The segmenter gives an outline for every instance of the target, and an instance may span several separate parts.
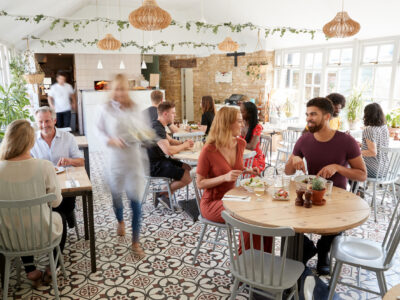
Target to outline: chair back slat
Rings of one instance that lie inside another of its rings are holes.
[[[260,148],[266,159],[268,156],[268,152],[270,148],[271,138],[270,136],[261,135],[260,140]]]
[[[190,173],[192,180],[192,182],[194,189],[196,201],[196,204],[201,217],[203,217],[201,212],[200,205],[201,200],[203,192],[202,190],[198,188],[196,181],[197,176],[196,173],[196,168],[193,168]]]
[[[48,226],[48,232],[44,230],[44,223],[46,216],[43,211],[43,207],[49,207],[51,203],[56,200],[55,194],[48,194],[41,197],[29,200],[0,200],[0,219],[1,229],[0,227],[1,237],[0,252],[14,252],[31,251],[36,250],[39,246],[35,244],[37,240],[36,236],[40,236],[40,247],[42,248],[50,246],[52,242],[52,212],[50,207],[48,211],[48,218],[50,222]],[[48,234],[48,238],[46,241],[45,238]]]
[[[400,215],[398,211],[400,206],[400,201],[398,201],[393,211],[392,216],[390,221],[383,241],[382,246],[384,249],[386,254],[384,262],[384,265],[390,264],[397,249],[399,243],[400,235]]]
[[[227,211],[223,211],[222,216],[228,227],[228,240],[230,249],[238,249],[238,243],[235,237],[235,230],[239,230],[240,244],[243,252],[239,255],[238,251],[230,251],[231,267],[232,274],[236,277],[246,278],[252,284],[258,284],[274,288],[278,288],[282,287],[283,281],[283,274],[285,270],[287,249],[287,242],[282,245],[283,249],[283,254],[279,255],[275,253],[275,249],[278,237],[285,238],[285,242],[289,236],[294,236],[294,230],[288,227],[268,228],[257,226],[242,222],[232,217]],[[272,237],[272,253],[268,255],[270,261],[267,269],[264,270],[265,255],[264,251],[264,237]],[[243,232],[250,234],[250,248],[246,250]],[[260,250],[254,248],[254,235],[259,236],[261,246]]]
[[[282,136],[283,134],[284,149],[285,147],[286,152],[291,153],[293,150],[294,146],[301,135],[302,133],[302,129],[295,127],[288,127],[287,130],[283,131]]]
[[[378,169],[376,173],[376,177],[374,177],[380,181],[389,182],[395,182],[399,178],[400,174],[400,148],[384,148],[384,147],[380,149],[380,153],[378,159]]]

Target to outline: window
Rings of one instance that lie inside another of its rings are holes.
[[[321,90],[321,86],[322,56],[323,58],[322,52],[313,52],[305,54],[305,70],[304,93],[304,101],[307,101],[313,98],[320,96]]]
[[[282,83],[281,81],[280,86],[281,88],[294,89],[299,89],[299,85],[300,65],[300,53],[296,52],[297,53],[286,53],[284,57],[284,63],[281,74]]]
[[[342,94],[346,96],[350,94],[352,85],[351,87],[352,74],[351,67],[353,52],[353,48],[342,48],[336,49],[330,49],[328,53],[328,58],[327,69],[325,79],[326,77],[326,93],[324,94],[329,94],[333,92],[337,92]]]

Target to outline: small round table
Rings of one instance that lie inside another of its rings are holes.
[[[400,299],[400,284],[398,284],[390,289],[385,295],[383,299],[384,300],[395,300]]]
[[[250,202],[231,201],[223,200],[224,207],[231,215],[240,220],[250,224],[266,227],[292,227],[296,233],[293,243],[291,251],[288,256],[294,259],[302,260],[303,241],[304,233],[313,233],[325,235],[336,234],[345,230],[356,227],[364,223],[368,218],[370,214],[370,207],[365,201],[356,195],[343,189],[333,187],[331,196],[326,199],[326,205],[322,206],[313,206],[309,208],[295,206],[295,200],[296,196],[295,187],[295,182],[290,182],[290,200],[286,201],[273,200],[270,193],[266,193],[261,197],[264,201],[256,201],[256,195],[248,192],[243,187],[238,187],[229,191],[227,195],[251,196]]]

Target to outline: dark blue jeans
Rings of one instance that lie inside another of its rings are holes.
[[[139,242],[140,229],[141,223],[142,212],[141,207],[141,202],[134,197],[127,195],[132,211],[132,242]],[[112,192],[113,209],[117,218],[118,222],[124,221],[123,212],[123,208],[122,193]]]

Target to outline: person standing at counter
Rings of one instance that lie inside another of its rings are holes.
[[[57,117],[57,128],[70,127],[71,123],[71,110],[76,111],[76,100],[74,90],[71,85],[66,82],[66,75],[59,71],[56,76],[57,83],[52,85],[48,94],[48,101],[51,108],[55,110]]]
[[[201,119],[201,128],[204,132],[205,130],[205,135],[208,135],[209,132],[216,112],[214,102],[212,97],[210,96],[203,96],[202,98],[201,105],[203,113]]]

